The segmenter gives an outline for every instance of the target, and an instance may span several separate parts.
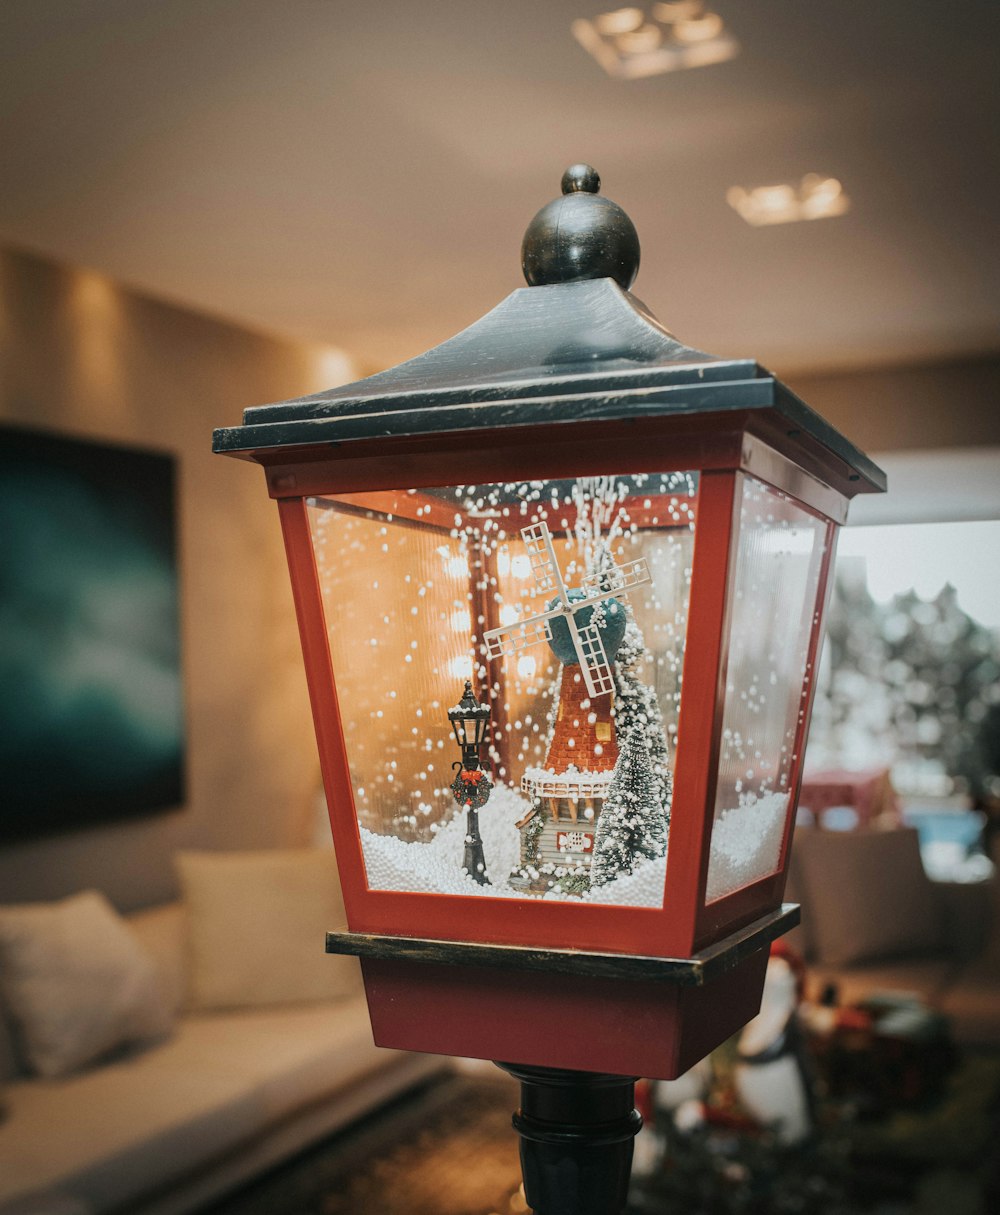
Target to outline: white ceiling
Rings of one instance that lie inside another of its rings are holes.
[[[997,47],[1000,7],[995,0],[715,0],[744,50],[730,63],[629,82],[609,79],[569,35],[570,21],[613,6],[590,0],[367,0],[3,0],[0,4],[0,240],[98,269],[146,291],[270,330],[339,344],[370,367],[400,361],[465,327],[520,283],[520,235],[536,209],[556,195],[564,166],[588,159],[637,224],[644,261],[634,290],[683,341],[722,355],[753,355],[784,370],[923,358],[1000,348],[1000,280]],[[841,178],[854,204],[846,217],[763,229],[749,227],[725,204],[726,187],[796,179],[811,170]]]

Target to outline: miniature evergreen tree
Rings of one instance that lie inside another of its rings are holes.
[[[650,764],[654,794],[665,824],[669,824],[672,793],[672,779],[662,712],[654,689],[641,678],[640,671],[648,656],[643,636],[631,613],[631,609],[627,609],[628,618],[624,640],[619,648],[614,665],[616,694],[613,712],[619,747],[623,749],[633,733],[642,735]]]
[[[632,871],[639,858],[651,859],[664,854],[666,843],[666,820],[643,730],[634,729],[626,736],[598,822],[591,871],[591,885],[602,885]]]

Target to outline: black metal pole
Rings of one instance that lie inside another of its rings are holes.
[[[520,1136],[520,1154],[526,1201],[536,1215],[622,1215],[627,1198],[635,1137],[643,1123],[634,1105],[634,1077],[629,1077],[500,1063],[496,1064],[521,1082],[521,1104],[512,1121]]]
[[[485,862],[483,846],[478,823],[478,811],[469,804],[467,812],[467,824],[463,862],[463,868],[479,885],[485,885],[490,883],[485,871]]]

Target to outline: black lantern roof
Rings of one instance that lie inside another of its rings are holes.
[[[484,721],[489,718],[491,712],[489,704],[477,701],[473,692],[470,680],[466,680],[462,697],[458,704],[448,710],[447,715],[450,721],[455,722],[465,720]]]
[[[600,181],[593,168],[573,165],[563,177],[563,196],[541,210],[526,231],[521,262],[531,286],[517,289],[485,316],[454,337],[418,357],[361,380],[313,395],[246,409],[242,426],[215,430],[214,451],[245,456],[276,448],[349,443],[353,441],[575,421],[746,411],[770,413],[785,430],[820,444],[847,466],[858,491],[885,489],[885,476],[879,468],[756,361],[720,359],[680,343],[628,289],[639,265],[639,244],[633,225],[621,208],[596,194]]]

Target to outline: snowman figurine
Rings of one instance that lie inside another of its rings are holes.
[[[774,942],[768,963],[760,1012],[742,1031],[738,1044],[738,1058],[734,1079],[741,1103],[757,1122],[772,1129],[779,1143],[787,1147],[807,1139],[814,1127],[812,1087],[798,1020],[798,1009],[802,994],[804,968],[800,958],[782,942]]]

